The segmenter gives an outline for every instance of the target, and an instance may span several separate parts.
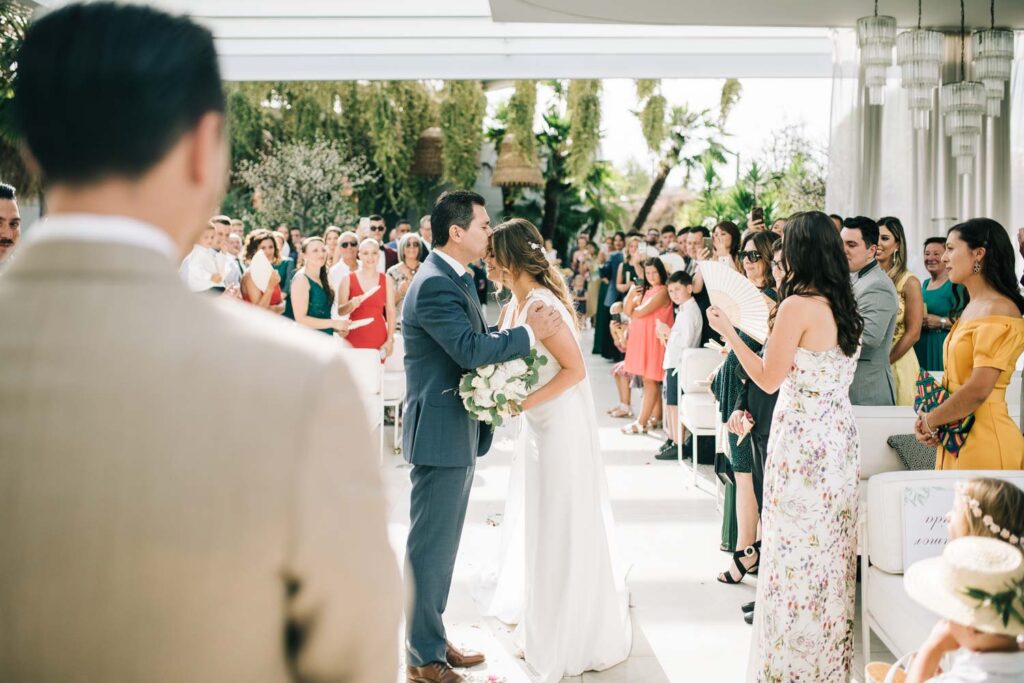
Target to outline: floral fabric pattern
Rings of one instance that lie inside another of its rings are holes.
[[[853,635],[856,569],[856,532],[860,451],[860,440],[848,394],[859,353],[847,358],[838,347],[825,353],[797,349],[793,368],[780,390],[770,436],[765,476],[761,568],[757,587],[756,632],[751,655],[751,670],[759,683],[789,683],[793,681],[849,681],[853,655]]]

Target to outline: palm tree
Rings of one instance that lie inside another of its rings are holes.
[[[727,151],[720,139],[726,135],[724,127],[729,114],[739,98],[741,89],[738,79],[728,79],[723,86],[718,116],[714,116],[710,110],[691,111],[687,105],[672,107],[668,113],[663,127],[652,125],[648,107],[661,108],[664,100],[647,81],[643,91],[647,94],[644,109],[635,113],[650,133],[647,139],[650,150],[659,156],[657,170],[650,189],[633,222],[633,229],[642,228],[672,171],[681,166],[685,169],[687,182],[695,168],[703,167],[708,159],[716,163],[724,163],[724,155]]]

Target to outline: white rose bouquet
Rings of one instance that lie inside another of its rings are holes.
[[[476,420],[495,426],[501,426],[505,418],[519,414],[522,404],[539,380],[539,369],[548,362],[548,357],[539,355],[534,348],[527,357],[502,363],[486,365],[464,374],[459,387],[459,394],[468,413]]]

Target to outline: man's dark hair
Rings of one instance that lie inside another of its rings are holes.
[[[11,185],[4,183],[0,183],[0,200],[16,200],[16,192],[15,188]]]
[[[464,229],[468,228],[473,218],[473,205],[486,207],[486,201],[482,196],[472,191],[458,190],[443,193],[437,200],[431,214],[432,236],[432,247],[443,247],[448,243],[450,235],[450,226],[456,225]]]
[[[626,237],[626,236],[625,232],[621,231],[616,231],[613,235],[613,237],[617,237],[625,241]]]
[[[692,226],[689,229],[691,233],[700,233],[704,238],[711,237],[710,232],[708,228],[702,225]]]
[[[937,244],[944,247],[946,243],[947,239],[943,237],[936,236],[927,238],[924,242],[922,246],[926,247],[932,244]]]
[[[879,242],[879,229],[876,222],[872,219],[864,216],[847,217],[843,222],[843,227],[851,229],[856,229],[860,231],[864,242],[867,247],[877,246]]]
[[[368,217],[369,222],[370,221],[375,221],[373,222],[379,221],[384,222],[385,220],[383,216],[378,214],[373,214]]]
[[[844,224],[845,220],[844,219],[841,215],[833,213],[834,214],[829,214],[829,218],[839,220],[840,224]]]
[[[677,231],[676,232],[676,228],[672,225],[665,225],[661,230],[661,234],[669,233],[670,232],[675,235]]]
[[[29,27],[17,58],[18,72],[14,87],[14,123],[32,156],[38,162],[45,182],[85,183],[111,176],[139,177],[156,165],[181,138],[208,112],[225,112],[225,101],[212,33],[184,16],[174,16],[143,5],[106,3],[72,3],[45,15]]]
[[[411,223],[409,220],[405,219],[400,219],[396,221],[395,226],[396,228],[401,225],[409,225],[411,229]]]
[[[667,284],[679,284],[685,286],[689,286],[693,284],[692,276],[684,270],[678,270],[669,275]]]
[[[677,232],[677,237],[683,235],[687,234],[692,231],[690,227],[681,227]]]

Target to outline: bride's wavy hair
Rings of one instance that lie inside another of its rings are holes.
[[[494,228],[490,240],[490,247],[496,263],[502,268],[506,269],[513,279],[525,273],[556,295],[570,314],[575,316],[573,301],[564,277],[556,265],[548,261],[544,251],[544,241],[537,227],[527,220],[520,218],[514,218],[501,223]]]
[[[783,255],[786,273],[780,285],[780,303],[790,296],[822,296],[829,302],[838,331],[838,344],[846,356],[852,356],[859,346],[864,327],[851,284],[849,267],[839,234],[829,216],[818,210],[794,214],[787,222],[784,230]],[[770,327],[774,325],[777,307],[770,313]]]

